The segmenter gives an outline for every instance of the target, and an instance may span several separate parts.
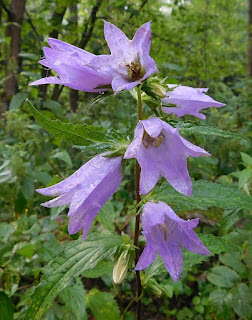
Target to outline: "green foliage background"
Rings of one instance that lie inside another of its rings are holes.
[[[136,103],[128,92],[95,100],[96,94],[79,92],[77,110],[70,107],[70,89],[48,86],[46,95],[37,87],[28,87],[29,83],[41,77],[42,66],[36,62],[43,56],[42,49],[53,30],[57,30],[59,39],[78,45],[92,31],[85,49],[96,54],[109,53],[103,35],[103,18],[119,26],[131,39],[138,26],[152,19],[152,39],[151,56],[155,59],[161,76],[168,77],[171,82],[197,87],[208,87],[210,95],[217,100],[226,103],[226,107],[206,109],[207,120],[201,121],[189,116],[185,117],[187,125],[180,126],[175,116],[173,120],[183,136],[212,153],[212,158],[195,158],[189,160],[190,175],[195,179],[194,197],[189,201],[161,182],[152,196],[173,205],[179,215],[184,218],[200,217],[200,224],[196,231],[201,234],[202,240],[212,253],[209,258],[184,252],[184,270],[180,281],[176,284],[170,279],[160,258],[141,276],[144,288],[143,319],[250,319],[252,315],[251,304],[251,254],[252,238],[250,217],[252,164],[249,141],[250,134],[251,80],[247,78],[247,4],[245,0],[148,0],[142,1],[44,0],[28,1],[21,30],[21,64],[17,73],[19,92],[10,99],[9,109],[0,120],[0,319],[96,320],[119,319],[133,320],[135,306],[133,302],[135,290],[133,264],[129,266],[127,278],[119,286],[112,284],[112,269],[121,252],[131,241],[133,230],[134,196],[133,163],[126,164],[124,179],[118,191],[100,212],[85,243],[77,240],[79,235],[69,236],[67,229],[67,207],[47,209],[41,207],[44,197],[36,193],[34,189],[51,185],[68,176],[102,149],[99,142],[105,133],[108,144],[116,142],[111,128],[118,130],[123,138],[132,137],[136,121]],[[34,121],[35,112],[25,102],[27,97],[40,112],[40,122],[44,119],[60,120],[67,129],[69,121],[77,125],[74,130],[90,142],[82,144],[82,140],[74,140],[74,148],[66,142],[62,134],[50,135]],[[11,39],[5,35],[7,15],[1,8],[0,48],[0,92],[4,92],[6,51]],[[99,132],[91,137],[79,128],[85,123],[91,131],[92,126],[100,127]],[[51,17],[66,8],[62,24]],[[94,26],[92,20],[93,8],[99,4]],[[144,238],[140,236],[140,246],[144,247]],[[222,130],[234,133],[226,137]],[[122,232],[128,235],[122,237],[116,236]],[[10,1],[5,0],[5,5],[9,8]],[[72,11],[77,5],[77,14]],[[55,100],[55,92],[60,93]],[[149,112],[146,105],[144,111]]]

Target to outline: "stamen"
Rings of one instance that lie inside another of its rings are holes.
[[[145,130],[143,136],[142,141],[143,145],[147,148],[149,148],[150,142],[150,137]]]
[[[153,146],[157,148],[162,142],[164,138],[161,134],[159,137],[155,138],[154,143],[153,141]]]
[[[163,229],[164,233],[164,241],[167,241],[167,228],[164,222],[163,224],[162,222],[161,227]]]
[[[141,65],[139,61],[135,62],[133,60],[130,64],[126,64],[126,66],[128,70],[128,74],[129,78],[130,78],[134,81],[141,79],[144,76],[145,72],[144,68]]]

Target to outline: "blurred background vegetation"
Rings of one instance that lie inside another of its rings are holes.
[[[171,82],[196,87],[208,87],[210,95],[218,101],[226,103],[226,107],[207,109],[207,124],[243,135],[247,139],[226,139],[201,135],[191,135],[189,139],[209,151],[213,157],[189,159],[190,174],[195,180],[206,179],[217,183],[232,185],[249,196],[251,191],[252,163],[249,144],[251,117],[252,37],[251,33],[252,15],[252,1],[238,0],[72,0],[0,0],[0,226],[0,319],[23,319],[27,309],[28,299],[39,282],[47,265],[62,249],[62,244],[72,240],[67,231],[66,207],[46,209],[39,205],[45,199],[34,190],[55,183],[68,176],[93,155],[90,150],[73,148],[47,133],[35,122],[25,102],[28,97],[42,113],[52,119],[112,127],[131,137],[136,123],[136,103],[127,91],[115,97],[108,97],[93,103],[96,94],[80,92],[58,85],[28,87],[30,82],[55,73],[42,67],[37,61],[42,59],[47,37],[54,37],[96,54],[109,53],[103,34],[103,19],[113,22],[131,38],[139,26],[147,21],[152,20],[152,39],[151,56],[155,59],[161,76],[169,78]],[[217,235],[236,245],[236,251],[220,255],[190,269],[176,285],[166,273],[157,275],[153,283],[146,289],[148,293],[143,299],[145,319],[251,319],[251,297],[249,293],[252,235],[249,212],[245,210],[227,210],[212,208],[204,212],[180,212],[183,217],[200,217],[199,232]],[[118,310],[124,311],[132,296],[133,272],[129,273],[127,280],[119,287],[113,287],[111,280],[112,263],[105,266],[99,265],[93,273],[83,275],[73,284],[60,293],[43,319],[98,319],[118,319]],[[106,204],[92,229],[124,231],[131,235],[132,224],[126,217],[126,209],[134,198],[134,187],[132,179],[132,165],[126,167],[126,177],[112,201]],[[123,314],[127,320],[134,319],[133,308]],[[104,308],[108,317],[99,314],[99,308]],[[196,120],[188,115],[187,120]]]

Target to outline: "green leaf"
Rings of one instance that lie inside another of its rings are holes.
[[[216,266],[212,268],[210,273],[207,275],[207,279],[213,284],[220,287],[228,288],[232,288],[239,279],[240,279],[238,274],[236,272],[225,266]]]
[[[98,218],[99,222],[107,228],[108,230],[113,231],[115,227],[114,223],[114,219],[118,216],[118,214],[115,210],[112,201],[108,201],[101,210],[99,215]]]
[[[31,200],[33,197],[35,189],[34,182],[34,181],[31,177],[25,176],[22,181],[21,186],[21,190],[25,199],[27,200]]]
[[[34,251],[34,245],[27,243],[23,242],[25,243],[19,243],[19,245],[18,254],[19,254],[28,258],[31,259],[33,255]]]
[[[89,235],[88,239],[83,242],[79,239],[65,245],[62,252],[54,259],[43,277],[41,282],[37,287],[34,294],[31,297],[27,314],[25,319],[28,320],[32,319],[37,320],[47,311],[56,295],[67,286],[68,282],[73,278],[77,276],[86,270],[93,269],[99,261],[109,258],[117,249],[121,244],[121,238],[116,234],[108,233],[102,232],[104,233],[94,233]]]
[[[112,143],[106,136],[106,131],[104,128],[91,126],[87,125],[76,125],[69,123],[64,123],[58,120],[52,120],[46,117],[42,114],[33,106],[29,100],[27,100],[28,105],[34,117],[39,124],[47,131],[55,136],[60,138],[68,143],[80,146],[87,146],[95,142],[104,143]]]
[[[188,210],[198,209],[205,210],[212,207],[217,207],[225,209],[234,209],[238,208],[252,210],[252,198],[247,195],[243,193],[235,187],[226,185],[222,185],[202,180],[193,182],[193,196],[187,197],[178,192],[174,189],[166,182],[160,186],[154,189],[154,190],[149,196],[147,195],[145,199],[149,199],[150,198],[157,201],[163,201],[170,205],[176,212]]]
[[[22,104],[27,98],[28,94],[23,92],[20,92],[13,96],[13,98],[11,100],[9,110],[15,110],[20,108]]]
[[[7,242],[10,235],[15,232],[15,226],[10,223],[2,222],[4,223],[0,223],[0,242],[4,242],[5,243]]]
[[[69,165],[70,166],[72,166],[72,162],[71,158],[69,154],[66,150],[61,150],[63,151],[59,151],[55,153],[52,157],[53,158],[59,159],[63,161]]]
[[[184,135],[197,134],[207,135],[214,136],[218,136],[223,138],[236,139],[245,139],[247,138],[237,133],[226,131],[221,129],[208,126],[201,123],[193,122],[180,122],[172,121],[179,130],[180,134]]]
[[[64,289],[59,293],[59,297],[62,302],[64,302],[65,306],[63,306],[63,318],[60,319],[63,320],[68,320],[72,319],[77,320],[87,320],[86,306],[85,302],[86,294],[80,279],[77,279],[77,281],[75,285],[71,287],[71,286],[67,287]]]
[[[87,270],[83,273],[82,274],[83,277],[88,278],[97,278],[108,274],[112,275],[113,267],[113,263],[110,261],[99,261],[95,267],[91,270]]]
[[[12,301],[4,292],[0,291],[0,319],[5,320],[13,320],[13,318],[14,310]]]
[[[229,267],[230,267],[237,272],[242,274],[246,273],[246,269],[245,265],[241,262],[241,256],[239,253],[235,252],[229,252],[219,257],[220,261],[225,265]]]
[[[233,303],[232,305],[233,309],[240,317],[245,318],[250,318],[252,315],[252,296],[251,291],[245,283],[240,283],[237,288],[236,287],[234,291],[232,291],[233,295]]]
[[[252,157],[249,155],[245,153],[241,152],[240,155],[241,153],[242,161],[247,165],[252,165]]]
[[[233,319],[233,313],[231,307],[233,302],[232,301],[233,297],[231,293],[227,292],[226,290],[218,289],[216,290],[211,292],[209,298],[210,302],[214,308],[214,313],[222,316],[220,319]]]
[[[33,53],[24,52],[20,52],[18,55],[20,56],[18,57],[22,57],[20,58],[31,60],[38,61],[40,57],[38,57],[40,56]]]
[[[57,117],[62,118],[63,116],[63,109],[61,105],[58,101],[51,100],[47,100],[43,102],[43,106],[44,106],[52,111]]]
[[[87,296],[86,303],[87,301],[87,306],[91,311],[93,315],[96,320],[116,320],[120,319],[120,311],[116,301],[114,299],[111,293],[101,292],[100,291],[96,289],[91,289],[93,290],[90,290]]]

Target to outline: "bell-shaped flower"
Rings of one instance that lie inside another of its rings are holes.
[[[187,196],[192,195],[192,183],[187,168],[187,157],[189,156],[193,157],[210,156],[210,154],[203,149],[194,145],[180,136],[177,128],[173,128],[172,126],[158,118],[154,117],[139,122],[135,130],[134,139],[128,147],[124,156],[125,159],[136,158],[141,168],[140,185],[140,194],[147,194],[156,184],[160,176],[165,177],[174,189]]]
[[[55,84],[61,84],[77,90],[91,92],[99,92],[109,90],[105,86],[110,86],[112,79],[111,71],[107,68],[100,68],[98,71],[90,62],[95,56],[95,55],[65,42],[55,39],[49,37],[48,42],[51,47],[44,47],[44,56],[45,58],[39,61],[42,65],[57,72],[59,77],[51,76],[40,79],[31,83],[30,85]],[[97,89],[97,87],[105,87],[104,89],[101,88]],[[88,62],[91,65],[87,66]]]
[[[104,34],[111,53],[111,55],[104,55],[96,56],[91,62],[92,65],[96,65],[96,67],[110,67],[113,79],[111,85],[115,93],[117,93],[122,90],[129,90],[139,84],[149,76],[157,71],[157,68],[154,60],[150,57],[151,35],[151,23],[149,22],[142,25],[136,32],[132,40],[129,40],[127,36],[116,26],[104,20]]]
[[[143,270],[152,264],[156,258],[156,254],[159,254],[163,260],[166,268],[173,280],[177,282],[181,274],[183,267],[183,258],[182,247],[194,253],[202,255],[209,255],[210,253],[193,230],[198,225],[199,219],[195,219],[186,221],[177,216],[173,210],[168,205],[163,202],[153,203],[152,201],[145,204],[142,217],[143,233],[146,239],[146,245],[140,257],[135,269],[138,270]]]
[[[68,213],[69,217],[69,224],[68,226],[69,234],[74,234],[83,228],[83,239],[85,239],[95,217],[103,206],[115,192],[121,183],[122,177],[121,169],[122,157],[115,157],[107,158],[102,154],[95,157],[86,163],[68,178],[50,187],[36,190],[38,192],[47,196],[58,196],[54,199],[46,202],[41,205],[50,208],[70,204],[70,208]]]
[[[200,110],[205,109],[211,107],[222,107],[226,105],[217,101],[213,99],[209,96],[203,93],[208,91],[208,88],[194,88],[186,86],[178,85],[180,86],[174,85],[168,85],[169,88],[174,90],[167,92],[167,97],[161,100],[167,104],[173,104],[177,107],[163,107],[163,111],[166,113],[173,113],[179,117],[183,116],[187,114],[195,116],[201,119],[206,119],[205,115],[199,112]]]

